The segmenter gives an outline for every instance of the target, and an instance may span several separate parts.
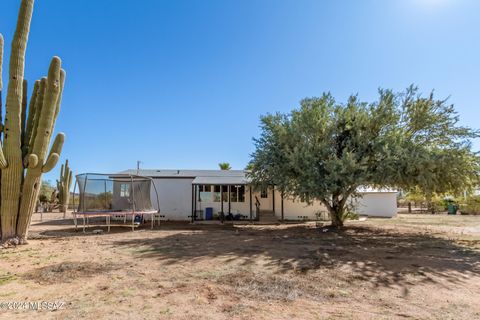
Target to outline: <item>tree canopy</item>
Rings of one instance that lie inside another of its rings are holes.
[[[231,167],[229,163],[227,162],[222,162],[218,164],[220,169],[223,170],[231,170]]]
[[[307,98],[302,100],[299,107],[288,114],[269,114],[261,118],[261,136],[254,140],[256,148],[252,156],[250,177],[257,186],[274,185],[285,194],[310,202],[317,199],[329,210],[333,226],[341,226],[348,213],[347,200],[356,196],[359,187],[366,186],[409,189],[419,188],[426,194],[458,192],[468,189],[478,182],[480,162],[478,155],[471,150],[471,139],[478,137],[480,132],[458,124],[459,118],[453,106],[445,100],[435,100],[433,93],[426,97],[420,95],[416,87],[412,86],[403,92],[395,93],[390,90],[379,90],[378,100],[371,103],[360,101],[356,95],[351,95],[346,103],[338,103],[329,92],[318,98]]]

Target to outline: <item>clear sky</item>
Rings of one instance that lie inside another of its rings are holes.
[[[234,169],[244,168],[253,149],[252,137],[259,135],[259,116],[273,111],[289,112],[303,98],[331,91],[340,101],[357,92],[362,100],[375,100],[378,87],[401,90],[414,82],[426,93],[435,88],[438,97],[451,96],[450,101],[455,104],[463,124],[480,129],[480,112],[477,101],[480,90],[480,0],[287,0],[236,0],[201,1],[163,0],[37,0],[27,52],[26,77],[32,82],[46,73],[51,56],[60,55],[68,74],[63,102],[56,129],[68,135],[61,160],[68,157],[75,172],[114,172],[135,167],[137,159],[143,168],[216,169],[218,162],[229,161]],[[16,21],[19,0],[1,0],[0,5],[0,31],[5,36],[7,57]],[[45,178],[53,180],[58,176],[57,168]],[[474,149],[480,149],[478,140]]]

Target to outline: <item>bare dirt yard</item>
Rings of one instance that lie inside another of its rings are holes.
[[[266,226],[198,225],[166,223],[156,230],[146,228],[133,231],[124,227],[116,227],[109,233],[93,234],[91,227],[86,234],[74,231],[71,220],[62,220],[60,214],[45,214],[42,223],[35,214],[29,245],[0,250],[0,318],[11,319],[157,319],[373,319],[419,318],[424,319],[480,319],[480,216],[400,215],[393,219],[373,219],[348,223],[344,230],[334,231],[315,227],[313,223]],[[28,302],[22,307],[13,307],[12,302]],[[40,302],[36,311],[34,302]]]

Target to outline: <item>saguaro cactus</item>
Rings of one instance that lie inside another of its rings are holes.
[[[69,202],[70,194],[70,190],[72,182],[72,171],[69,167],[68,162],[68,158],[65,163],[66,164],[62,164],[60,172],[60,177],[57,181],[57,189],[59,193],[60,210],[64,213],[64,218],[67,211]]]
[[[3,146],[0,150],[0,167],[1,171],[0,190],[0,210],[1,238],[3,242],[16,237],[20,243],[25,243],[28,233],[28,229],[37,199],[41,183],[42,174],[53,169],[59,158],[64,140],[64,133],[58,133],[49,153],[48,148],[60,106],[61,98],[65,76],[65,72],[61,68],[61,60],[57,57],[53,58],[49,67],[48,76],[36,81],[29,106],[27,111],[27,83],[24,77],[25,54],[33,9],[34,0],[22,0],[15,33],[12,42],[10,57],[5,123],[1,126],[3,133]],[[0,54],[3,50],[3,41],[0,40]],[[0,92],[2,87],[0,79]],[[0,66],[2,61],[0,56]]]

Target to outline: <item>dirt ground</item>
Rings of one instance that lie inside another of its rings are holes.
[[[316,227],[313,223],[266,226],[243,226],[193,225],[178,223],[165,223],[155,231],[146,228],[133,231],[124,227],[114,227],[110,233],[93,234],[91,227],[86,234],[74,231],[71,220],[62,220],[60,214],[45,214],[42,223],[35,214],[29,245],[0,250],[0,318],[11,319],[123,319],[337,319],[391,319],[410,318],[433,319],[480,319],[480,216],[400,215],[393,219],[373,219],[348,223],[344,230],[335,232]],[[38,310],[33,305],[13,307],[14,302],[40,302]]]

